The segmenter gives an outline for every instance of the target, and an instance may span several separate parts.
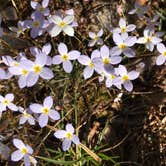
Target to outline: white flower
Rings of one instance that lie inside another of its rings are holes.
[[[74,30],[72,24],[74,20],[74,16],[72,15],[68,15],[63,18],[61,18],[61,17],[57,15],[53,15],[50,19],[54,25],[53,26],[49,31],[49,35],[50,33],[51,37],[54,37],[58,35],[60,35],[58,34],[62,31],[69,36],[74,36]]]
[[[35,166],[37,162],[34,157],[30,156],[33,154],[33,150],[29,145],[25,145],[20,139],[13,139],[13,142],[14,146],[19,150],[14,151],[11,155],[11,160],[14,161],[18,161],[22,159],[23,158],[24,158],[24,162],[25,166],[30,166],[30,163],[34,163],[32,164]]]
[[[59,130],[54,133],[54,136],[59,139],[64,139],[62,145],[62,147],[63,151],[67,151],[70,147],[72,142],[77,145],[80,144],[80,139],[79,141],[78,135],[77,137],[74,133],[74,129],[72,125],[73,124],[67,124],[65,128],[67,129],[65,130]]]
[[[5,97],[4,97],[0,95],[0,112],[4,111],[8,108],[7,107],[11,110],[13,111],[17,111],[18,109],[18,107],[14,104],[12,102],[14,99],[14,95],[11,93],[7,94],[6,93]]]
[[[35,125],[35,120],[33,116],[25,109],[21,107],[19,107],[19,111],[23,114],[22,115],[20,118],[19,124],[23,124],[26,123],[27,120],[30,125]]]

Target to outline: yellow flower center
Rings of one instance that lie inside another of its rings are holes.
[[[35,28],[39,27],[39,22],[38,21],[34,21],[33,24],[33,25]]]
[[[104,64],[107,65],[110,63],[110,59],[108,58],[104,58],[103,61]]]
[[[127,46],[123,43],[122,42],[119,46],[120,49],[125,49],[126,47]]]
[[[4,99],[2,102],[2,104],[6,106],[7,105],[11,102],[7,99]]]
[[[111,80],[115,79],[115,76],[111,74],[110,73],[110,78]]]
[[[67,61],[69,58],[68,54],[63,54],[62,56],[62,60],[65,61]]]
[[[125,81],[129,80],[129,77],[126,75],[125,74],[122,78],[123,81]]]
[[[48,107],[44,107],[42,110],[42,111],[44,114],[48,114],[49,112],[49,108]]]
[[[25,155],[25,154],[29,153],[28,152],[27,148],[23,147],[21,150],[21,153]]]
[[[39,9],[39,13],[40,11],[42,13],[44,10],[45,9],[41,6]]]
[[[15,62],[14,61],[13,66],[17,66],[15,67],[19,66],[19,63],[17,62]]]
[[[146,43],[152,42],[151,41],[151,37],[146,37]]]
[[[73,137],[72,133],[68,132],[66,134],[66,138],[71,139],[72,139],[72,135]]]
[[[93,68],[94,66],[93,62],[91,60],[88,65],[90,68]]]
[[[41,72],[42,68],[40,65],[35,65],[33,68],[34,72],[38,74]]]
[[[22,69],[21,72],[23,76],[27,75],[28,73],[28,71],[24,69]]]
[[[126,32],[126,27],[122,27],[121,30],[122,33]]]
[[[63,28],[66,26],[66,23],[63,21],[61,21],[59,25],[62,29]]]
[[[30,117],[31,115],[25,111],[24,112],[24,116],[26,117]]]
[[[164,51],[163,53],[163,57],[164,55],[166,58],[166,51]]]
[[[94,40],[98,40],[100,38],[96,35],[94,38]]]

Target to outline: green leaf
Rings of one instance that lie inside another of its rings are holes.
[[[82,159],[80,158],[79,160],[69,161],[65,161],[55,160],[44,157],[40,156],[36,156],[36,158],[38,158],[53,164],[57,164],[66,165],[71,165],[75,163],[76,163]]]

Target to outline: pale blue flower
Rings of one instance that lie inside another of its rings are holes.
[[[63,67],[63,70],[64,68],[65,72],[70,73],[72,71],[73,67],[73,66],[70,60],[75,60],[79,57],[81,53],[79,51],[75,50],[69,51],[68,53],[68,49],[65,43],[60,43],[58,46],[58,51],[60,55],[57,55],[53,57],[52,62],[52,63],[57,65],[62,63]]]
[[[115,55],[121,55],[122,53],[126,56],[130,58],[134,57],[135,56],[135,52],[129,47],[133,46],[136,43],[137,39],[135,36],[122,36],[117,33],[114,33],[113,35],[113,39],[115,43],[118,46],[116,46],[112,48],[110,53],[114,56]]]
[[[50,13],[50,11],[48,7],[49,1],[50,0],[43,0],[41,4],[40,3],[35,1],[31,1],[31,3],[30,3],[32,8],[36,11],[31,14],[33,15],[40,14],[44,16],[48,16]]]
[[[13,111],[18,111],[18,107],[14,104],[13,105],[14,95],[11,93],[9,93],[4,96],[6,97],[4,97],[0,95],[0,111],[1,113],[6,110],[8,109],[6,108],[8,108]]]
[[[103,29],[101,29],[98,33],[90,32],[89,31],[89,36],[91,39],[89,42],[88,46],[91,47],[95,45],[95,44],[100,45],[104,44],[103,43],[103,40],[101,38],[103,34]]]
[[[122,59],[122,57],[118,55],[113,54],[115,55],[110,54],[110,51],[108,46],[104,45],[100,48],[99,55],[101,56],[99,57],[94,58],[94,63],[96,66],[98,72],[100,73],[104,70],[112,70],[113,68],[113,66],[111,65],[115,65],[120,63]]]
[[[129,14],[133,15],[131,14],[137,14],[139,18],[145,17],[144,16],[144,14],[148,11],[148,7],[146,6],[141,5],[140,3],[136,1],[134,5],[136,7],[130,11],[129,11],[128,15]]]
[[[35,166],[37,162],[34,157],[30,156],[33,154],[33,150],[29,145],[22,143],[24,142],[19,139],[13,139],[13,142],[14,146],[19,150],[14,151],[11,155],[11,160],[16,162],[23,159],[24,161],[25,166],[28,166],[32,165],[30,163],[32,162],[34,166]]]
[[[152,52],[154,48],[154,46],[161,42],[163,40],[161,39],[160,38],[155,36],[155,34],[154,29],[150,29],[146,28],[143,33],[144,35],[144,37],[142,37],[138,38],[137,43],[141,44],[145,44],[146,48]]]
[[[18,37],[28,28],[25,26],[25,22],[23,21],[19,21],[18,20],[17,27],[9,27],[9,29],[17,34],[17,38]]]
[[[43,102],[43,105],[39,104],[32,104],[30,105],[30,109],[35,113],[40,114],[39,119],[38,117],[38,121],[41,128],[42,126],[42,128],[46,126],[48,122],[48,118],[51,118],[53,120],[59,120],[60,118],[60,116],[58,112],[53,109],[52,110],[53,104],[53,100],[51,96],[49,96],[45,98]]]
[[[39,47],[31,47],[30,50],[31,54],[35,56],[35,58],[37,54],[38,55],[42,53],[46,55],[47,55],[46,65],[50,66],[52,63],[52,58],[49,56],[48,56],[51,51],[51,47],[52,48],[50,43],[46,43],[42,48],[42,49],[37,48]]]
[[[120,18],[119,23],[119,27],[114,29],[113,28],[113,33],[120,33],[121,35],[128,36],[128,32],[132,32],[134,29],[135,31],[136,25],[132,24],[127,25],[127,23],[125,19],[124,18]]]
[[[78,135],[77,137],[74,133],[74,126],[73,128],[72,124],[67,124],[65,128],[67,130],[59,130],[54,133],[54,136],[59,139],[63,139],[62,147],[63,151],[67,151],[70,147],[72,142],[77,145],[80,144],[80,139],[79,141]]]
[[[35,125],[35,121],[34,117],[33,117],[28,109],[24,109],[23,107],[19,107],[18,109],[22,114],[19,121],[19,124],[25,124],[27,122],[31,125]]]
[[[98,50],[94,50],[91,54],[91,57],[90,57],[86,55],[82,55],[78,58],[78,62],[81,64],[87,66],[84,68],[83,75],[85,79],[86,79],[90,78],[97,69],[95,64],[94,61],[95,58],[99,58],[100,56],[100,54]]]
[[[41,78],[48,80],[48,79],[52,79],[54,75],[53,74],[52,70],[47,67],[45,67],[45,66],[47,62],[47,56],[46,54],[42,52],[42,53],[36,55],[36,58],[34,62],[33,62],[29,60],[27,60],[21,61],[21,67],[24,67],[25,70],[29,72],[26,79],[26,85],[27,87],[31,87],[35,85],[39,78],[39,77],[43,77]]]
[[[118,77],[116,77],[113,81],[114,84],[117,85],[118,88],[121,89],[121,85],[123,85],[126,90],[130,92],[134,89],[133,88],[132,80],[135,80],[137,77],[138,79],[139,73],[140,72],[134,71],[127,72],[127,70],[125,66],[121,65],[120,64],[116,71],[116,74],[120,76]]]
[[[54,37],[60,34],[61,31],[62,33],[62,31],[69,36],[74,36],[74,30],[72,24],[74,20],[74,16],[72,15],[68,15],[64,17],[61,17],[57,15],[54,15],[50,17],[50,22],[52,22],[51,26],[50,24],[50,29],[48,31],[51,37]]]
[[[26,28],[30,28],[31,29],[30,31],[30,35],[32,38],[36,38],[37,36],[41,36],[46,30],[46,29],[49,25],[49,21],[44,18],[43,16],[39,15],[32,15],[31,18],[32,16],[32,20],[26,20],[25,19],[24,24]]]

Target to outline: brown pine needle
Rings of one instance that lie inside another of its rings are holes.
[[[98,162],[101,163],[102,160],[100,160],[102,159],[87,147],[83,144],[81,143],[78,145],[85,151],[93,158]]]

